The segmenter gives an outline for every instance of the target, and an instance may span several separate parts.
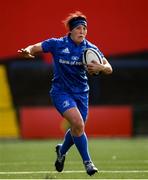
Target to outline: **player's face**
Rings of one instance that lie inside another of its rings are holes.
[[[87,34],[87,27],[83,26],[84,25],[80,25],[76,27],[71,31],[71,37],[73,41],[77,44],[79,44],[83,41]]]

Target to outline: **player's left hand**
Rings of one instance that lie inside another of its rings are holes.
[[[93,61],[91,63],[87,65],[87,69],[89,74],[91,75],[97,73],[98,73],[104,69],[104,65],[102,64],[97,63],[99,62]]]

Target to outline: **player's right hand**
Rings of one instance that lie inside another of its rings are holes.
[[[21,48],[23,49],[18,50],[18,52],[22,57],[27,58],[35,58],[35,56],[31,55],[31,53],[25,49]]]

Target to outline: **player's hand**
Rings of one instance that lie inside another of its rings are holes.
[[[18,50],[18,53],[22,56],[26,58],[35,58],[35,56],[31,55],[30,52],[25,49],[21,48],[23,49]]]
[[[90,75],[95,74],[100,72],[104,69],[104,65],[102,64],[97,63],[99,62],[93,61],[91,63],[87,65],[87,68],[88,72]]]

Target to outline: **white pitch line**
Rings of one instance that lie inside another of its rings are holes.
[[[0,175],[9,174],[46,174],[44,173],[55,174],[59,172],[55,171],[23,171],[19,172],[19,171],[17,172],[0,172]],[[100,171],[98,172],[100,173],[148,173],[148,170],[102,170]],[[83,170],[79,170],[77,171],[64,171],[61,173],[68,173],[66,174],[73,173],[85,173],[85,171]]]
[[[147,164],[148,162],[148,160],[111,160],[103,161],[99,160],[101,161],[94,161],[97,163],[101,163],[99,164],[103,163],[107,164],[108,163],[119,163],[117,164],[121,163],[119,164],[126,163],[133,164],[138,163]],[[24,161],[22,162],[16,162],[12,161],[14,162],[0,162],[0,166],[11,165],[23,165],[34,164],[32,165],[39,164],[53,164],[53,162],[44,162],[46,161],[40,162],[35,162],[37,161],[31,162]],[[72,162],[68,162],[68,164],[78,164],[82,162],[80,161],[76,161]]]

